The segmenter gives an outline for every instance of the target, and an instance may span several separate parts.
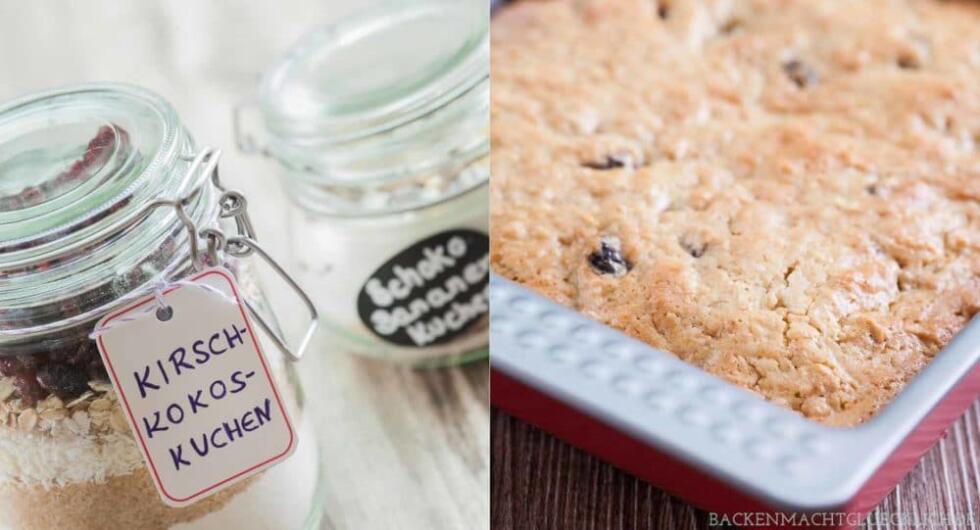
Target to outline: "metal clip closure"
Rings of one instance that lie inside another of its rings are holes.
[[[220,200],[221,210],[220,217],[225,218],[234,218],[236,225],[238,234],[242,236],[254,240],[256,237],[254,229],[247,211],[247,200],[240,192],[234,191],[225,191]],[[253,248],[247,248],[246,252],[242,257],[251,255]]]
[[[266,261],[269,266],[288,284],[291,289],[299,295],[310,314],[311,320],[299,344],[294,353],[288,346],[285,341],[261,316],[247,299],[246,304],[260,325],[272,339],[278,348],[293,361],[298,361],[306,351],[314,335],[319,322],[318,312],[312,301],[303,290],[282,268],[274,259],[251,238],[239,236],[228,238],[225,248],[227,254],[237,257],[244,257],[250,255],[253,251]]]
[[[187,195],[175,201],[158,200],[148,205],[146,214],[159,206],[172,206],[188,232],[191,250],[191,259],[195,270],[202,270],[209,265],[218,265],[221,261],[221,254],[241,259],[257,254],[272,268],[299,297],[309,312],[310,320],[299,344],[295,349],[290,348],[286,341],[246,298],[245,303],[255,320],[270,337],[281,352],[294,362],[300,360],[308,348],[319,324],[318,311],[308,295],[268,253],[259,246],[255,239],[255,231],[247,212],[247,199],[239,192],[225,189],[220,182],[217,166],[220,150],[205,147],[194,158],[186,174],[191,178],[204,164],[204,173],[210,176],[208,180],[194,187]],[[222,193],[219,202],[221,218],[231,218],[235,220],[237,234],[228,237],[219,227],[207,227],[199,228],[187,214],[185,208],[201,191],[204,185],[209,183]],[[206,254],[202,255],[198,238],[204,239],[207,245]]]

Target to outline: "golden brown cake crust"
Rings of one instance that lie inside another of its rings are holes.
[[[494,17],[492,43],[492,258],[495,270],[587,315],[828,425],[854,425],[872,416],[980,310],[980,2],[931,0],[797,1],[572,0],[521,2],[504,8]]]

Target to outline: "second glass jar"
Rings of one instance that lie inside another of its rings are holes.
[[[289,209],[292,246],[303,284],[317,300],[334,344],[347,352],[419,365],[445,365],[487,355],[489,252],[488,227],[489,129],[488,14],[484,2],[448,0],[383,5],[307,35],[265,74],[257,98],[235,113],[240,148],[272,157],[283,167],[284,186],[296,207]]]

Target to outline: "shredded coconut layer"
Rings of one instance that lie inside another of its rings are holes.
[[[12,483],[49,488],[84,482],[100,482],[112,476],[128,474],[144,465],[142,457],[132,438],[125,434],[113,432],[105,434],[81,436],[70,434],[54,437],[36,432],[23,432],[14,429],[0,428],[0,487]]]

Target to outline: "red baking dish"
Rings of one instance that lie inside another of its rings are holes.
[[[548,300],[516,284],[495,276],[491,282],[492,404],[698,506],[742,527],[850,529],[858,527],[867,514],[884,498],[980,394],[980,323],[975,321],[957,335],[901,393],[872,419],[857,427],[835,428],[818,424],[684,362]]]

